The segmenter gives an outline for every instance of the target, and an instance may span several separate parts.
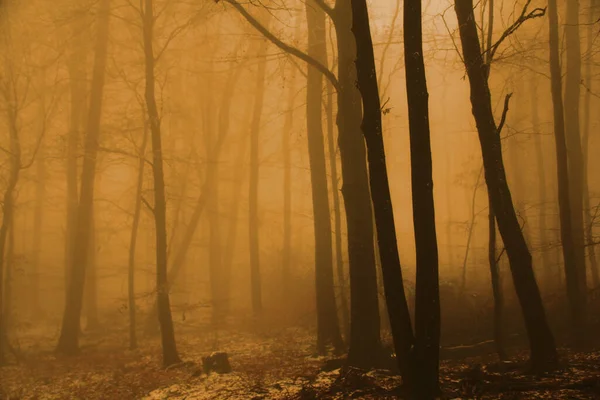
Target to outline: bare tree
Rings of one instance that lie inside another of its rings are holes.
[[[99,4],[97,33],[89,111],[84,149],[84,157],[81,175],[81,183],[80,196],[77,211],[76,232],[71,250],[71,257],[70,276],[60,337],[57,346],[57,351],[66,354],[76,354],[79,349],[80,320],[89,244],[94,194],[94,184],[96,172],[96,162],[102,109],[108,41],[110,14],[110,0],[102,0]]]

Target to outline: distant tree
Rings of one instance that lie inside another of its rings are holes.
[[[167,367],[180,362],[176,344],[170,305],[169,290],[167,283],[167,233],[165,183],[164,179],[161,125],[155,94],[155,65],[156,57],[154,53],[154,26],[155,16],[153,6],[153,0],[145,0],[142,11],[145,76],[145,92],[144,97],[149,121],[153,160],[152,165],[154,188],[154,205],[152,209],[155,223],[156,249],[156,283],[158,314],[161,336],[163,366]]]
[[[562,93],[562,85],[559,48],[558,13],[556,0],[549,0],[548,7],[550,72],[551,76],[551,90],[553,106],[554,130],[557,170],[559,212],[561,240],[566,282],[566,289],[570,307],[574,339],[578,341],[583,339],[584,331],[585,299],[578,275],[576,242],[574,236],[574,225],[572,215],[571,177],[569,173],[570,163],[565,127],[565,116]]]
[[[110,15],[110,0],[102,0],[99,4],[98,12],[97,33],[93,72],[84,149],[84,157],[82,166],[80,195],[77,209],[76,234],[73,240],[70,271],[70,276],[61,331],[57,347],[57,351],[64,354],[76,354],[79,349],[80,322],[87,261],[89,245],[94,193],[94,184],[96,172],[96,162],[100,132],[107,52]]]

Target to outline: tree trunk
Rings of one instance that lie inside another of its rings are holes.
[[[96,160],[101,119],[108,41],[110,14],[109,16],[110,0],[102,0],[99,5],[98,16],[98,27],[89,111],[84,148],[84,155],[81,179],[81,188],[76,221],[76,231],[71,249],[70,283],[68,287],[67,297],[60,336],[57,347],[57,351],[64,354],[76,354],[79,349],[80,322],[88,252],[94,193],[94,184],[96,172]]]
[[[145,98],[150,127],[153,158],[152,168],[154,181],[154,205],[153,212],[155,221],[156,247],[156,281],[158,317],[161,333],[162,354],[164,367],[179,363],[180,359],[177,351],[170,305],[169,292],[167,282],[167,238],[166,215],[166,205],[160,118],[155,100],[155,72],[154,68],[155,58],[153,48],[153,27],[155,19],[153,8],[153,0],[145,0],[145,5],[143,13],[143,32],[145,63]]]
[[[348,314],[349,308],[347,294],[347,284],[346,275],[344,270],[343,251],[341,207],[339,192],[339,180],[337,168],[337,161],[334,132],[333,101],[333,88],[329,80],[326,85],[327,95],[326,111],[327,125],[327,143],[328,149],[331,180],[334,218],[334,228],[335,234],[334,238],[335,248],[336,272],[339,291],[342,330],[344,335],[349,336],[350,332],[350,319]]]
[[[593,226],[592,211],[590,207],[590,198],[588,177],[589,173],[589,144],[591,117],[591,99],[593,87],[592,72],[592,64],[594,61],[594,41],[596,37],[595,22],[597,19],[597,4],[596,0],[589,0],[589,5],[587,25],[587,55],[588,59],[585,65],[584,88],[585,86],[584,106],[582,148],[583,149],[582,160],[583,205],[585,216],[585,238],[586,244],[589,249],[589,259],[593,284],[595,288],[600,286],[600,281],[598,261],[596,257],[596,247],[592,244],[594,240],[593,235]]]
[[[369,191],[369,184],[364,141],[360,128],[362,112],[360,94],[356,87],[356,71],[354,64],[356,53],[355,41],[351,29],[352,24],[350,2],[341,0],[336,2],[334,22],[337,40],[339,93],[337,98],[338,104],[337,124],[338,128],[338,144],[340,152],[343,184],[341,189],[344,200],[346,215],[350,288],[350,333],[348,363],[352,366],[370,368],[379,364],[378,356],[381,352],[380,329],[372,215],[373,211]]]
[[[404,46],[410,141],[413,218],[416,250],[415,346],[415,374],[418,380],[416,389],[419,399],[433,399],[439,396],[439,371],[440,319],[438,253],[433,190],[432,165],[428,102],[429,97],[427,89],[422,43],[421,0],[406,0],[404,8]]]
[[[136,186],[136,194],[130,241],[128,263],[128,297],[129,319],[129,346],[131,350],[137,349],[136,322],[135,282],[135,258],[136,252],[138,231],[141,212],[143,187],[145,164],[146,160],[145,157],[148,138],[148,124],[144,109],[143,112],[144,125],[142,143],[139,149],[138,174]]]
[[[581,57],[579,26],[579,0],[566,0],[565,34],[566,62],[564,104],[569,180],[573,240],[575,248],[575,265],[578,289],[582,298],[579,311],[581,325],[578,329],[583,333],[587,314],[585,297],[587,292],[585,254],[583,208],[584,177],[585,178],[580,128],[580,111]],[[576,340],[578,346],[584,343],[580,340]]]
[[[455,0],[455,9],[458,20],[463,56],[470,85],[472,110],[477,127],[483,158],[486,183],[501,237],[504,243],[509,260],[515,288],[522,309],[530,344],[532,367],[537,370],[555,367],[558,359],[553,336],[548,323],[533,269],[531,257],[516,215],[507,181],[503,163],[500,136],[493,115],[491,103],[491,95],[487,80],[487,67],[483,61],[473,10],[473,0]]]
[[[496,241],[496,225],[492,202],[488,198],[488,232],[489,236],[488,245],[488,260],[490,271],[493,298],[494,302],[493,334],[496,350],[500,360],[505,360],[507,357],[505,347],[504,334],[502,325],[503,323],[504,303],[499,265],[497,260]]]
[[[90,239],[87,263],[87,270],[84,292],[85,299],[84,302],[84,314],[86,318],[86,330],[93,331],[99,327],[97,300],[97,292],[98,286],[97,277],[97,273],[96,230],[95,213],[93,208],[90,223]]]
[[[87,21],[85,17],[81,17],[77,24],[74,24],[73,35],[76,39],[73,45],[75,47],[69,54],[68,64],[70,95],[70,118],[67,136],[66,174],[67,192],[67,217],[65,235],[65,273],[64,278],[66,294],[68,292],[72,262],[73,249],[76,233],[78,198],[78,150],[80,138],[86,122],[85,111],[87,84],[87,76],[85,68],[87,59],[84,44],[82,39]]]
[[[46,196],[45,185],[47,177],[45,159],[45,148],[42,142],[38,151],[36,163],[35,207],[34,211],[32,255],[31,266],[31,287],[30,291],[31,301],[31,316],[35,319],[40,316],[42,309],[40,301],[40,278],[41,264],[42,242],[42,235],[45,197]],[[40,113],[42,118],[45,118],[45,105]]]
[[[249,183],[249,239],[251,290],[251,299],[253,312],[255,316],[260,315],[263,307],[262,302],[262,294],[260,270],[259,221],[258,211],[259,173],[259,145],[261,125],[261,118],[263,107],[265,88],[266,62],[267,64],[266,51],[268,43],[266,40],[261,40],[258,51],[257,57],[259,60],[256,78],[256,86],[253,115],[250,128],[250,160]],[[267,27],[269,22],[264,22]]]
[[[330,215],[324,140],[322,125],[322,106],[323,76],[315,67],[308,66],[307,81],[307,133],[312,195],[315,250],[315,273],[317,316],[317,349],[320,355],[326,354],[326,344],[332,344],[337,352],[342,351],[343,343],[339,327],[335,297],[333,277],[333,246],[331,234],[332,229]],[[313,2],[309,0],[306,4],[306,10],[308,34],[308,55],[326,66],[327,60],[325,21],[325,12]]]
[[[538,131],[540,129],[539,112],[536,75],[532,74],[530,78],[530,85],[531,121],[533,127],[536,168],[538,179],[538,192],[540,208],[539,233],[539,238],[543,270],[546,277],[549,277],[551,261],[549,252],[546,248],[548,237],[547,231],[549,210],[547,206],[548,202],[546,188],[547,181],[544,158],[544,149],[542,137],[542,133]]]
[[[410,387],[414,382],[413,378],[416,371],[411,371],[409,353],[414,341],[407,301],[405,295],[398,251],[395,225],[387,172],[381,122],[381,108],[378,90],[372,40],[370,30],[367,5],[365,0],[353,0],[352,5],[352,30],[356,43],[356,56],[357,82],[362,97],[363,109],[362,130],[367,146],[371,197],[374,207],[379,248],[386,300],[395,350],[404,383]],[[437,340],[434,332],[430,331],[433,341]],[[432,293],[434,300],[436,293]],[[434,314],[432,320],[436,318]],[[422,346],[421,351],[425,350]]]
[[[556,151],[560,230],[562,244],[567,296],[569,301],[574,339],[576,342],[580,342],[584,335],[584,316],[585,300],[578,276],[576,241],[574,236],[575,224],[574,224],[571,201],[574,197],[570,195],[571,176],[569,174],[569,159],[565,128],[565,115],[563,111],[562,88],[559,50],[558,15],[556,0],[549,0],[548,6],[549,26],[550,66],[554,121],[554,132]]]

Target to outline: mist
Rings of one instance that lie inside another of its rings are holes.
[[[443,0],[326,0],[243,2],[236,0],[68,0],[23,2],[3,0],[0,9],[0,399],[168,399],[449,398],[594,398],[599,395],[600,280],[599,253],[600,162],[592,155],[600,146],[598,51],[600,6],[596,0]]]

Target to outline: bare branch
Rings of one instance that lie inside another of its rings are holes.
[[[304,61],[318,70],[329,80],[337,91],[340,92],[340,85],[335,75],[325,66],[318,61],[308,55],[300,50],[283,42],[266,28],[241,5],[235,0],[223,0],[233,6],[250,24],[270,41],[282,50],[291,54]]]
[[[503,111],[502,114],[500,122],[497,129],[497,134],[500,135],[504,125],[506,121],[507,114],[509,109],[509,102],[512,95],[512,93],[508,93],[505,98]]]

